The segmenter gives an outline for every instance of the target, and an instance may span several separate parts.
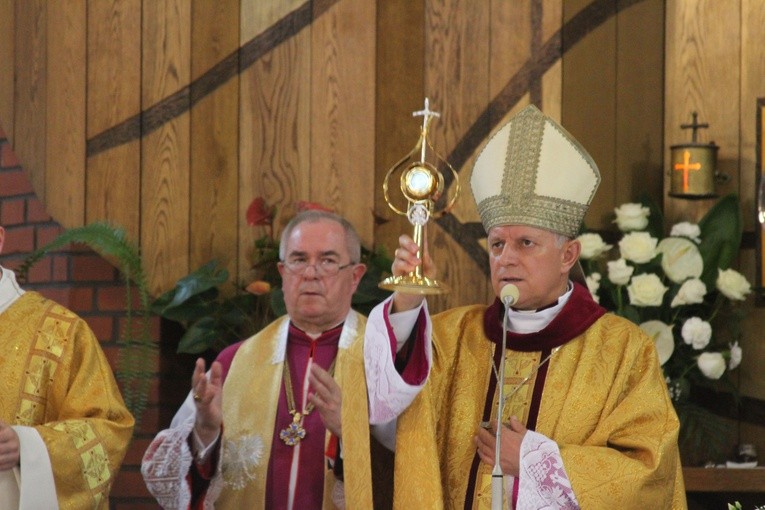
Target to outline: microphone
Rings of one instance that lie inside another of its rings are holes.
[[[503,411],[505,399],[504,392],[505,351],[506,352],[505,340],[507,333],[507,321],[505,317],[502,322],[503,326],[502,339],[499,347],[503,352],[501,358],[499,369],[495,373],[497,380],[498,401],[497,406],[497,429],[495,435],[495,464],[492,469],[491,492],[492,495],[491,504],[491,510],[502,510],[505,506],[503,502],[504,490],[503,474],[500,464],[500,447]],[[505,307],[505,315],[513,304],[517,302],[519,298],[519,290],[515,284],[507,284],[500,290],[500,299]]]
[[[501,289],[500,294],[500,299],[507,309],[508,308],[517,302],[519,298],[519,290],[516,285],[512,284],[507,284]]]

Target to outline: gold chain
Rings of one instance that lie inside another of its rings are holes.
[[[284,359],[283,379],[289,414],[293,417],[292,423],[285,429],[280,432],[280,438],[289,446],[293,446],[305,437],[306,432],[302,425],[304,419],[314,408],[313,402],[308,403],[302,412],[298,412],[296,408],[289,366],[289,361]],[[335,364],[337,360],[337,355],[329,368],[330,377],[334,375]]]

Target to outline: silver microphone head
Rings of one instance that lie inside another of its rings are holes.
[[[513,284],[507,284],[501,289],[500,294],[500,299],[505,306],[506,307],[510,307],[518,301],[519,297],[519,291],[517,287]]]

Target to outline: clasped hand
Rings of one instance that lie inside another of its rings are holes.
[[[8,424],[0,420],[0,471],[5,471],[18,466],[20,459],[20,442],[16,431]]]
[[[500,439],[500,466],[503,473],[509,475],[517,477],[519,473],[520,455],[520,447],[527,431],[526,427],[513,415],[508,424],[503,424]],[[481,461],[493,467],[495,462],[496,429],[497,425],[496,420],[491,420],[489,430],[480,427],[474,437],[474,443]]]

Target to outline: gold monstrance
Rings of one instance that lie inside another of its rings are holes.
[[[460,191],[458,176],[452,165],[437,153],[428,137],[429,124],[433,117],[440,117],[440,113],[430,110],[428,97],[424,99],[424,110],[413,112],[413,116],[423,116],[423,121],[419,139],[414,149],[390,168],[385,177],[383,188],[385,201],[392,210],[398,214],[406,216],[414,228],[413,239],[418,246],[417,256],[421,258],[425,228],[431,217],[439,217],[447,213],[454,204]],[[448,292],[446,285],[423,275],[421,266],[417,266],[414,271],[402,276],[391,276],[383,280],[378,286],[383,289],[413,294],[439,294]],[[444,177],[433,164],[426,161],[428,147],[440,162],[444,163],[451,171],[455,182],[454,192],[446,207],[439,211],[434,211],[434,206],[444,191]],[[407,202],[406,211],[396,207],[390,199],[388,191],[391,176],[401,168],[405,168],[400,178],[400,189]],[[419,160],[409,163],[415,156],[419,152]]]

